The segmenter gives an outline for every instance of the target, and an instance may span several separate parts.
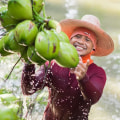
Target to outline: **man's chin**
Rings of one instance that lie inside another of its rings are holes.
[[[84,56],[87,55],[79,52],[78,52],[78,55],[80,56]]]

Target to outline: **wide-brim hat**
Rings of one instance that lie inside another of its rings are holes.
[[[66,33],[69,38],[70,38],[75,29],[80,28],[78,27],[86,28],[90,30],[95,33],[96,37],[96,48],[92,55],[97,56],[105,56],[111,53],[114,49],[114,43],[112,39],[105,31],[100,28],[100,24],[99,20],[96,16],[92,15],[86,15],[82,17],[80,21],[80,19],[67,19],[60,21],[60,23],[62,31]]]

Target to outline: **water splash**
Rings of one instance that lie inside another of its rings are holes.
[[[118,43],[120,46],[120,33],[118,36]]]
[[[23,94],[23,107],[24,105],[23,112],[23,118],[27,117],[26,116],[27,110],[28,112],[27,107],[27,103],[26,102],[27,96],[24,96]]]
[[[71,19],[79,17],[78,16],[78,0],[65,0],[65,6],[67,13],[66,11],[65,17]]]

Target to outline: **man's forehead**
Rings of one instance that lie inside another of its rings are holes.
[[[90,33],[85,32],[84,34],[79,33],[75,35],[76,37],[78,35],[87,37],[87,38],[91,39],[89,38],[90,34]],[[74,37],[74,36],[73,36],[73,37]]]

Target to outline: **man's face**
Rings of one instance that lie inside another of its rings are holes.
[[[78,35],[73,36],[70,41],[70,42],[74,47],[75,45],[75,47],[77,51],[80,56],[84,56],[90,53],[93,49],[93,43],[90,38],[89,38],[86,36],[80,34],[76,34]]]

